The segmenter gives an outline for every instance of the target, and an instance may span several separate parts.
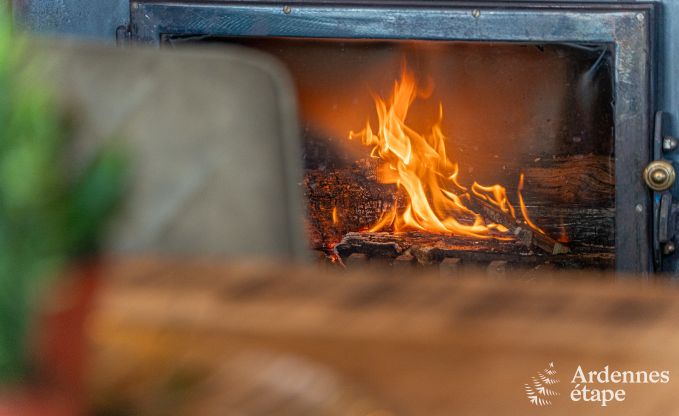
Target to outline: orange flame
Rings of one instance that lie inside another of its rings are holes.
[[[379,97],[374,97],[379,124],[375,133],[368,121],[362,131],[349,133],[349,139],[359,138],[364,145],[372,147],[371,156],[383,160],[385,169],[381,169],[380,182],[387,184],[395,184],[408,194],[408,203],[404,210],[395,206],[385,212],[379,220],[369,230],[378,231],[391,227],[395,231],[419,230],[484,238],[490,238],[493,231],[507,232],[507,228],[497,224],[485,223],[482,217],[463,203],[467,189],[458,182],[459,167],[448,159],[445,146],[446,138],[441,129],[443,110],[440,104],[438,120],[427,134],[418,133],[406,123],[409,108],[418,95],[424,95],[418,88],[414,76],[404,65],[400,81],[395,82],[390,100],[386,101]],[[474,183],[471,190],[474,194],[514,216],[514,209],[507,198],[505,188],[499,185],[487,187]]]
[[[529,216],[521,193],[523,189],[524,185],[524,174],[521,172],[520,176],[518,188],[518,192],[517,192],[520,205],[521,212],[526,223],[528,225],[533,229],[541,233],[547,235],[543,230],[533,223]]]
[[[332,223],[333,225],[337,225],[339,224],[339,220],[338,215],[337,208],[335,205],[332,210]]]
[[[484,186],[477,184],[479,183],[474,182],[471,189],[474,194],[481,199],[491,203],[499,208],[502,212],[510,214],[514,218],[516,217],[514,208],[510,203],[506,193],[506,189],[500,185]]]
[[[516,218],[515,210],[510,202],[505,188],[499,184],[484,186],[474,182],[469,189],[458,182],[459,166],[448,159],[445,143],[447,139],[442,131],[443,107],[439,105],[438,119],[425,134],[416,131],[406,123],[409,108],[417,97],[427,95],[432,91],[419,91],[414,75],[403,65],[400,81],[395,81],[390,99],[385,100],[378,96],[374,98],[378,120],[378,126],[375,132],[368,121],[361,132],[350,131],[349,140],[360,139],[363,145],[372,147],[371,156],[384,162],[380,170],[380,183],[394,184],[403,189],[409,198],[405,209],[395,205],[384,211],[382,215],[368,231],[373,232],[388,229],[398,232],[416,230],[482,238],[508,239],[508,237],[497,234],[509,232],[506,226],[485,222],[481,215],[473,211],[463,202],[471,199],[470,192],[477,198],[495,206],[512,218]],[[529,218],[521,193],[523,186],[523,174],[521,174],[518,195],[522,215],[529,226],[544,234]]]

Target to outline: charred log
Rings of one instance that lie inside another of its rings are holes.
[[[577,268],[608,268],[614,265],[614,251],[606,249],[574,252],[558,255],[552,255],[539,251],[532,250],[518,241],[503,241],[492,239],[480,239],[424,233],[393,233],[383,232],[371,233],[364,232],[360,233],[348,233],[340,243],[335,246],[335,250],[344,260],[356,252],[370,259],[385,259],[394,260],[405,255],[412,255],[420,266],[433,266],[441,264],[447,259],[454,259],[455,265],[476,266],[486,267],[493,261],[503,261],[511,268],[531,269],[543,264],[553,264],[558,267]]]
[[[574,173],[564,160],[555,159],[534,164],[526,169],[526,186],[524,196],[531,219],[555,241],[566,244],[573,250],[602,247],[614,248],[614,228],[613,184],[606,182],[611,178],[606,173],[606,158],[591,156],[580,159],[580,163],[600,172],[595,179],[585,179],[578,192],[579,201],[566,203],[562,200],[573,192],[571,183],[583,175]],[[369,229],[386,210],[391,209],[394,205],[405,206],[407,197],[393,185],[380,184],[377,180],[377,164],[371,158],[354,162],[350,167],[334,169],[319,168],[307,170],[303,184],[307,202],[308,228],[313,248],[326,250],[329,245],[339,242],[347,232]],[[507,226],[514,219],[498,218],[495,211],[486,209],[479,212],[487,219]],[[554,243],[549,241],[546,246],[551,253]],[[560,191],[556,183],[560,181],[566,184]],[[582,201],[597,201],[595,207]],[[508,188],[509,195],[515,194],[517,190]],[[532,238],[532,234],[524,234],[524,238]],[[561,202],[555,200],[561,198]]]
[[[516,237],[518,241],[529,247],[535,247],[549,254],[562,254],[567,253],[571,250],[563,244],[558,242],[549,236],[531,228],[524,222],[513,217],[508,213],[502,211],[497,207],[483,200],[472,194],[470,197],[473,207],[482,214],[482,216],[506,227],[512,235]]]
[[[563,205],[577,204],[582,206],[613,207],[615,198],[615,184],[613,160],[610,156],[586,155],[576,155],[569,157],[564,157],[541,159],[527,165],[524,170],[526,181],[526,189],[531,191],[529,195],[539,196],[540,199]]]
[[[509,193],[514,195],[520,174],[525,173],[526,197],[529,201],[534,196],[542,201],[563,205],[575,204],[582,206],[612,207],[614,202],[615,184],[614,169],[614,159],[608,155],[586,154],[563,155],[546,157],[542,155],[527,155],[520,160],[506,160],[500,155],[496,158],[475,150],[467,150],[464,154],[464,162],[461,166],[460,176],[462,180],[471,179],[483,184],[500,183],[506,187]],[[511,178],[516,178],[513,182],[505,182]]]

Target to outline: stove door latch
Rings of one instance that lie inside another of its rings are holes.
[[[653,160],[646,167],[643,172],[643,178],[646,184],[653,192],[653,208],[654,212],[653,221],[654,228],[653,233],[654,259],[656,270],[663,270],[663,258],[674,254],[676,250],[675,234],[678,229],[679,213],[679,204],[673,202],[671,190],[676,180],[676,173],[672,161],[679,157],[674,153],[679,147],[679,142],[676,138],[662,134],[666,127],[666,114],[660,111],[655,114],[655,120],[653,144]]]
[[[661,192],[668,190],[675,182],[676,176],[675,170],[671,163],[665,160],[655,160],[648,164],[644,171],[643,176],[648,187],[654,191]]]

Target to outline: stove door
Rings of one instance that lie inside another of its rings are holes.
[[[609,3],[597,4],[511,4],[488,7],[466,4],[462,6],[444,2],[422,4],[404,2],[388,4],[358,2],[351,4],[316,4],[297,2],[287,6],[258,3],[223,2],[215,1],[198,5],[194,3],[138,1],[131,4],[130,32],[126,35],[135,42],[158,46],[169,46],[178,39],[239,39],[239,43],[266,43],[266,39],[304,39],[385,42],[429,41],[434,43],[457,42],[492,45],[547,45],[548,49],[568,48],[607,52],[606,57],[610,62],[611,127],[613,131],[611,155],[614,184],[614,237],[615,267],[618,271],[644,273],[653,270],[652,226],[654,209],[659,212],[660,203],[654,205],[642,173],[653,157],[651,149],[654,86],[653,81],[655,4],[628,4]],[[579,88],[577,82],[568,85],[574,89]],[[564,118],[573,109],[564,109]],[[482,122],[488,115],[477,115]],[[591,113],[579,112],[585,118]]]

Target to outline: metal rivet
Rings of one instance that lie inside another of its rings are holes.
[[[130,6],[132,10],[134,10],[138,9],[139,5],[138,3],[134,2],[130,4]]]
[[[292,10],[290,6],[287,5],[283,7],[283,13],[288,14],[290,14]]]
[[[478,18],[480,15],[480,11],[479,9],[475,9],[472,11],[472,15],[474,18]]]
[[[636,13],[636,19],[641,22],[644,21],[645,18],[643,14],[642,13],[638,13],[637,15]]]
[[[638,213],[642,213],[643,211],[643,206],[641,204],[637,204],[635,207],[636,212]]]
[[[671,136],[665,136],[663,139],[662,143],[662,147],[663,151],[668,152],[675,150],[679,145],[679,141],[675,138]]]
[[[667,242],[663,247],[663,254],[665,255],[669,255],[675,252],[676,251],[676,247],[674,243],[670,241],[671,242]]]

